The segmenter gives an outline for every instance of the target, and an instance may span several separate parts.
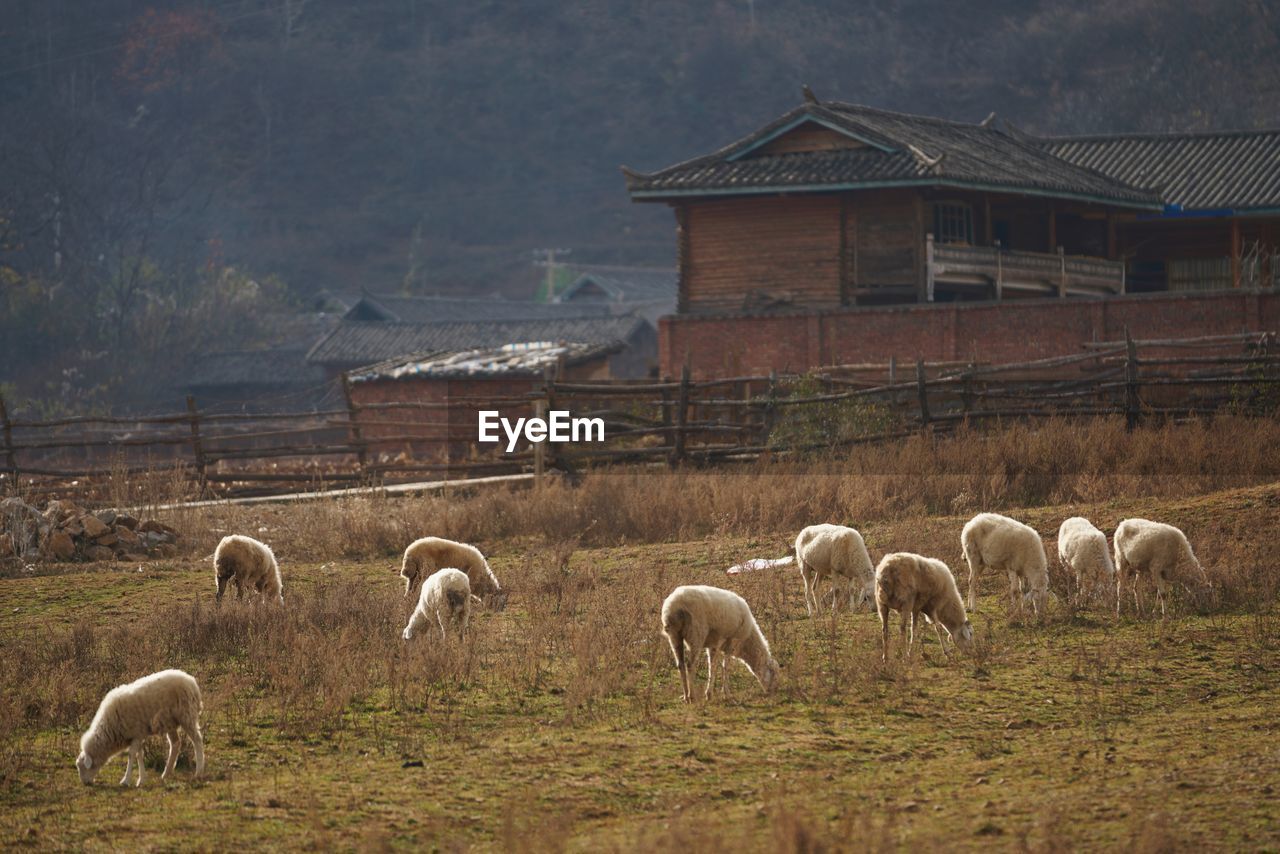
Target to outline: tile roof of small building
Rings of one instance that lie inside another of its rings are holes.
[[[1056,157],[1103,173],[1117,180],[1157,191],[1165,204],[1188,210],[1251,210],[1280,208],[1280,130],[1258,130],[1197,133],[1139,134],[1042,138],[1037,144]]]
[[[353,320],[416,323],[477,322],[497,322],[594,316],[608,314],[608,308],[587,304],[562,305],[551,303],[485,298],[386,295],[364,294],[343,317]]]
[[[678,271],[673,268],[652,268],[609,266],[571,266],[567,268],[577,274],[577,278],[556,297],[556,302],[577,305],[584,304],[574,300],[594,285],[612,301],[626,302],[659,302],[668,300],[674,303],[678,290]]]
[[[180,385],[190,389],[238,386],[251,386],[267,388],[325,383],[325,376],[322,368],[307,363],[307,351],[302,348],[273,348],[275,349],[226,351],[199,354],[180,375]]]
[[[623,168],[629,191],[636,200],[789,191],[816,191],[913,186],[948,186],[1088,200],[1139,208],[1158,209],[1161,202],[1155,193],[1052,155],[1041,147],[990,122],[974,124],[835,102],[806,103],[748,136],[710,154],[646,174]],[[756,154],[761,147],[805,123],[823,126],[860,143],[856,148],[769,154]]]
[[[648,322],[641,317],[628,313],[607,316],[476,323],[412,323],[344,321],[313,346],[307,357],[309,363],[339,366],[367,365],[408,354],[494,347],[515,342],[539,341],[611,344],[628,341],[636,331]]]
[[[508,344],[492,347],[422,353],[391,359],[351,372],[350,379],[354,382],[422,377],[443,378],[506,376],[518,375],[541,376],[547,367],[561,363],[572,365],[607,355],[622,346],[620,342],[602,344],[541,341]]]

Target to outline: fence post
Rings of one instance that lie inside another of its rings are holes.
[[[362,477],[367,476],[367,445],[363,438],[358,416],[359,407],[354,403],[349,373],[344,372],[342,376],[342,386],[348,414],[349,442],[356,447],[359,471]],[[448,450],[450,436],[449,426],[448,409],[446,409],[446,455]]]
[[[922,429],[927,429],[931,420],[928,403],[925,369],[923,358],[917,358],[916,368],[918,393]]]
[[[19,474],[15,452],[13,448],[12,429],[12,424],[8,414],[6,404],[2,394],[0,397],[0,426],[2,426],[6,463],[6,469],[9,473],[12,480],[13,493],[17,495]]]
[[[1126,352],[1125,368],[1126,390],[1125,410],[1126,414],[1126,429],[1132,431],[1138,424],[1141,416],[1138,389],[1138,369],[1139,365],[1136,345],[1126,325],[1125,330]]]
[[[685,455],[686,435],[690,389],[690,366],[687,359],[682,369],[675,416],[676,425],[673,451],[670,458],[670,466],[675,467],[683,461]]]
[[[535,483],[535,490],[541,491],[543,485],[545,470],[545,455],[546,442],[538,442],[533,444]],[[534,417],[545,419],[548,409],[546,396],[534,401]]]
[[[663,430],[663,445],[668,448],[668,460],[673,459],[675,440],[671,428],[673,423],[672,399],[669,389],[663,388],[661,392],[661,415]],[[670,383],[670,377],[664,377],[663,383]]]
[[[198,481],[201,492],[206,488],[207,462],[204,454],[200,430],[199,413],[194,395],[187,395],[186,404],[189,416],[192,450],[198,477]]]

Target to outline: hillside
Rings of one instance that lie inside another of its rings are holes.
[[[993,110],[1028,130],[1051,132],[1186,129],[1280,124],[1280,17],[1268,3],[1210,0],[1194,3],[994,3],[980,11],[935,0],[857,6],[828,0],[707,2],[453,3],[440,0],[376,0],[355,4],[300,0],[108,0],[84,16],[72,0],[10,0],[0,28],[0,274],[11,361],[50,359],[54,370],[76,367],[91,386],[102,370],[82,353],[152,334],[147,315],[191,308],[208,289],[206,271],[232,266],[261,282],[273,278],[294,301],[323,289],[528,294],[539,273],[530,267],[534,247],[572,247],[574,262],[671,263],[672,222],[665,208],[630,204],[617,167],[654,168],[719,146],[798,102],[801,82],[821,96],[977,121]]]

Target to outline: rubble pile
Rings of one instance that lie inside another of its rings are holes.
[[[154,520],[141,521],[128,513],[112,510],[89,512],[69,501],[52,500],[41,510],[15,497],[0,499],[0,559],[17,557],[28,560],[73,561],[138,560],[150,558],[176,556],[178,535],[173,528]]]

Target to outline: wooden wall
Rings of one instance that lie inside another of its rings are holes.
[[[809,194],[791,197],[761,196],[688,203],[677,210],[681,275],[680,312],[735,311],[751,307],[753,300],[783,300],[799,307],[822,307],[853,303],[883,292],[914,295],[921,280],[923,237],[919,203],[913,192],[885,192],[853,194]]]
[[[846,196],[845,235],[846,254],[852,253],[847,266],[848,290],[852,298],[849,302],[865,301],[887,292],[899,295],[916,293],[921,279],[922,254],[924,235],[919,217],[918,198],[913,192],[877,192]]]
[[[682,260],[681,304],[689,311],[740,310],[754,291],[767,298],[784,299],[808,307],[840,304],[840,200],[839,196],[810,194],[792,197],[758,196],[691,203],[684,209],[683,226],[687,250]]]

